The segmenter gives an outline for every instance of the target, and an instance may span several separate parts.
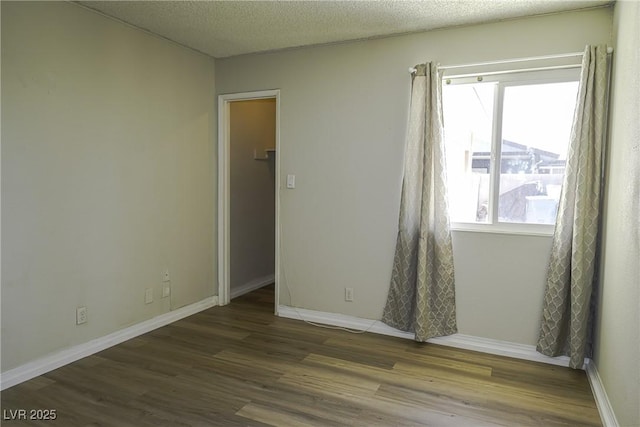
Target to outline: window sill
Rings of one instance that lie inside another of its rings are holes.
[[[549,237],[553,236],[554,230],[554,225],[524,224],[487,224],[465,223],[452,223],[450,227],[453,232],[468,232],[479,233],[500,234],[517,235],[538,236]]]

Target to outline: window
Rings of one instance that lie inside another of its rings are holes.
[[[504,74],[482,77],[445,78],[443,82],[443,106],[451,221],[453,228],[463,228],[512,231],[552,232],[556,217],[578,87],[579,69],[559,70]]]

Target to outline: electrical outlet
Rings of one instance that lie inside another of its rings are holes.
[[[78,325],[83,324],[87,322],[87,308],[83,306],[84,307],[78,307],[76,311],[76,324]]]
[[[170,274],[168,269],[167,269],[163,272],[162,281],[163,282],[170,282]]]
[[[353,288],[345,288],[345,301],[352,302],[354,298],[354,292]]]
[[[145,291],[145,304],[149,304],[153,302],[153,289],[151,288],[147,288]]]
[[[165,298],[170,296],[171,291],[170,286],[164,286],[162,292],[162,298]]]

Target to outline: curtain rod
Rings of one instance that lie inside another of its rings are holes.
[[[438,67],[439,70],[447,70],[451,69],[472,67],[479,66],[492,65],[505,64],[538,60],[542,60],[566,58],[583,56],[584,52],[574,52],[570,53],[538,56],[535,56],[505,60],[501,60],[482,62],[465,64],[447,65]],[[607,47],[607,53],[610,54],[613,52],[613,47]],[[416,70],[413,66],[408,69],[409,73],[414,73]]]

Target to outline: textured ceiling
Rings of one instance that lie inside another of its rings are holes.
[[[79,1],[80,4],[217,58],[303,46],[377,37],[506,19],[607,5],[611,0],[435,0],[413,1],[148,1]]]

